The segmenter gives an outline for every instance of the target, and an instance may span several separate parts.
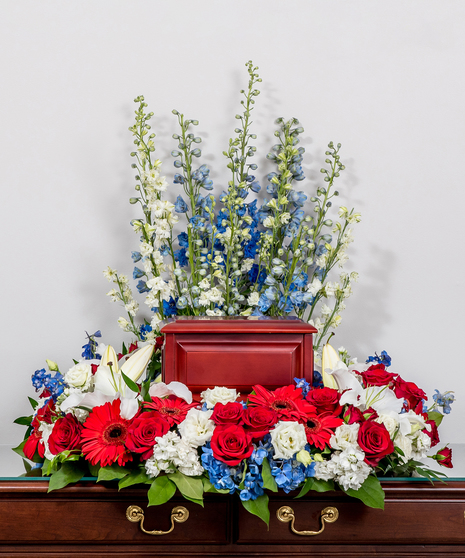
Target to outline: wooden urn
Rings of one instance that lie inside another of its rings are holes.
[[[216,386],[225,386],[243,393],[250,392],[253,385],[259,384],[271,390],[294,383],[294,378],[304,378],[311,383],[313,376],[313,345],[312,336],[317,330],[312,326],[297,318],[249,317],[203,317],[188,316],[167,320],[161,330],[165,337],[164,345],[162,350],[163,382],[179,381],[187,385],[198,401],[201,391]]]

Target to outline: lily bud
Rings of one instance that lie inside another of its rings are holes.
[[[335,378],[331,375],[326,372],[327,369],[333,370],[340,359],[338,354],[334,348],[328,343],[324,345],[322,353],[322,377],[324,386],[337,390],[338,386]]]
[[[124,374],[135,382],[141,377],[153,354],[154,346],[150,344],[138,350],[122,365],[121,370]]]

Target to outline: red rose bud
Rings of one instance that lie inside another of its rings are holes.
[[[356,423],[361,423],[365,421],[365,419],[361,411],[357,408],[352,405],[348,405],[344,413],[343,417],[345,422],[350,425]]]
[[[155,351],[160,348],[162,347],[164,341],[164,337],[163,335],[161,336],[156,337],[155,341],[154,350]]]
[[[315,406],[317,410],[316,414],[320,415],[324,413],[328,413],[337,416],[341,413],[342,407],[339,403],[341,394],[334,389],[327,387],[316,389],[314,389],[309,392],[306,398],[308,402]]]
[[[91,364],[91,371],[92,375],[95,375],[96,372],[99,366],[100,365],[95,364]]]
[[[445,447],[436,454],[433,458],[437,460],[440,465],[445,467],[448,468],[453,468],[452,461],[451,462],[452,453],[452,449],[448,447]]]
[[[64,417],[60,418],[55,422],[54,427],[49,437],[48,442],[51,453],[55,455],[67,450],[79,449],[81,441],[81,433],[82,427],[78,420],[71,414],[68,414]]]
[[[389,434],[384,425],[371,420],[366,420],[360,427],[358,437],[358,443],[365,454],[365,462],[369,465],[376,467],[380,460],[384,457],[394,452],[394,446]]]
[[[216,403],[211,418],[214,421],[216,425],[231,424],[243,424],[243,412],[244,410],[242,404],[238,402],[229,402],[225,404],[220,403]]]
[[[238,465],[244,459],[248,458],[253,453],[253,446],[251,443],[251,435],[245,431],[243,427],[231,424],[230,425],[218,426],[215,429],[211,441],[211,448],[213,452],[213,456],[217,459],[231,466]]]
[[[384,364],[377,364],[369,367],[365,372],[359,373],[363,380],[363,384],[365,388],[369,385],[374,386],[380,386],[389,385],[397,375],[386,371]]]
[[[253,439],[259,439],[264,437],[277,422],[278,418],[276,411],[262,407],[248,407],[244,412],[243,417],[245,425],[246,431],[250,433]]]

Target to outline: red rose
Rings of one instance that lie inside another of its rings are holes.
[[[379,461],[385,456],[394,452],[394,446],[389,434],[384,425],[371,420],[368,420],[361,424],[358,435],[358,443],[365,454],[365,462],[370,465],[376,467]]]
[[[419,388],[415,383],[411,382],[407,382],[398,376],[394,381],[394,391],[397,398],[402,399],[406,399],[408,403],[409,408],[412,409],[416,407],[422,400],[427,400],[427,397],[424,391]]]
[[[42,438],[42,433],[35,429],[27,439],[25,444],[23,447],[23,452],[27,459],[32,461],[37,450],[39,456],[44,459],[45,447]]]
[[[162,335],[157,337],[156,336],[154,349],[155,351],[163,346],[164,340],[164,335]]]
[[[58,419],[55,423],[52,431],[48,440],[50,450],[52,454],[56,455],[67,450],[80,449],[81,439],[81,433],[82,427],[78,420],[70,413],[63,417]]]
[[[337,417],[343,409],[339,402],[341,394],[339,394],[337,390],[327,387],[322,387],[322,388],[310,390],[306,398],[308,402],[315,406],[317,411],[315,414],[320,415],[324,413],[328,413]]]
[[[243,412],[244,410],[242,404],[238,402],[229,402],[225,404],[221,403],[216,403],[211,418],[215,423],[216,425],[233,424],[243,424]]]
[[[251,435],[246,432],[243,426],[232,425],[217,426],[214,431],[211,441],[211,447],[215,458],[231,466],[237,465],[244,459],[249,457],[253,451],[253,447],[251,443]]]
[[[169,431],[170,427],[169,421],[155,411],[142,413],[132,421],[129,427],[125,445],[130,451],[141,454],[141,459],[148,459],[152,455],[156,437],[161,437]]]
[[[434,457],[438,462],[440,465],[449,468],[453,468],[452,461],[451,463],[452,452],[451,448],[447,447],[445,447],[437,453]]]
[[[251,435],[253,439],[258,439],[264,437],[276,423],[278,419],[277,413],[272,409],[261,407],[248,407],[244,412],[243,417],[246,429]]]
[[[437,426],[434,420],[426,420],[426,424],[430,425],[431,428],[429,432],[428,429],[424,429],[424,431],[431,439],[431,447],[432,447],[436,446],[439,442],[440,441]]]
[[[371,366],[365,371],[359,374],[362,376],[364,387],[367,387],[368,385],[375,386],[380,386],[389,385],[397,375],[392,373],[387,372],[383,364],[377,364]]]
[[[365,418],[362,413],[360,409],[352,405],[348,405],[345,410],[343,416],[346,423],[350,425],[356,423],[361,423],[365,421]]]

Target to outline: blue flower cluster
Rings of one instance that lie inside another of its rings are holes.
[[[443,414],[449,414],[451,411],[451,404],[455,401],[455,397],[453,393],[449,391],[442,394],[436,389],[434,394],[433,399],[438,407],[443,407]]]
[[[307,466],[295,460],[289,459],[277,461],[270,460],[271,472],[275,479],[277,485],[287,493],[298,488],[300,484],[304,482],[307,477],[311,477],[315,474],[314,470],[315,466],[314,462]]]
[[[32,376],[32,383],[37,392],[42,389],[47,389],[55,403],[58,398],[63,392],[65,387],[65,383],[62,375],[60,372],[56,372],[53,378],[50,372],[48,372],[44,369],[36,370]]]
[[[382,351],[380,356],[378,356],[375,352],[375,356],[369,356],[367,360],[366,361],[367,365],[369,363],[375,362],[374,363],[382,364],[388,368],[391,364],[391,358],[387,353],[386,351]]]
[[[95,358],[99,359],[102,357],[96,353],[97,348],[98,344],[95,340],[95,338],[100,338],[102,333],[98,329],[94,334],[90,335],[86,332],[87,337],[89,342],[82,347],[84,350],[81,356],[87,360],[95,359]]]
[[[210,481],[217,490],[228,490],[230,494],[234,493],[239,486],[234,482],[233,477],[235,476],[236,470],[230,467],[226,464],[214,458],[210,443],[208,443],[202,447],[202,454],[201,459],[203,467],[209,474]]]

